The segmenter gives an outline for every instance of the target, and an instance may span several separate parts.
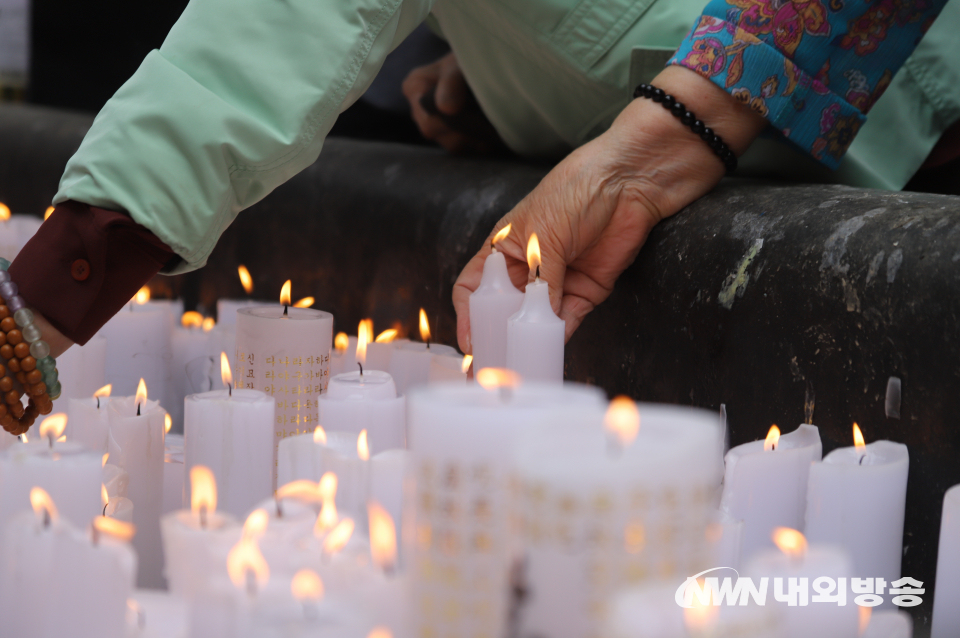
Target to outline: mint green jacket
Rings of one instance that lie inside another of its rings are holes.
[[[219,237],[239,212],[315,161],[338,114],[360,97],[372,81],[387,54],[430,14],[433,26],[445,35],[482,107],[507,144],[521,155],[558,158],[603,132],[631,98],[633,86],[656,75],[702,11],[704,0],[192,0],[159,50],[151,52],[134,75],[103,108],[75,156],[69,161],[54,203],[71,199],[113,210],[126,210],[185,260],[177,272],[202,267]],[[830,172],[808,157],[774,140],[759,140],[741,160],[743,173],[899,190],[917,169],[942,133],[960,114],[960,39],[950,35],[960,22],[960,0],[952,0],[873,109],[838,171]]]

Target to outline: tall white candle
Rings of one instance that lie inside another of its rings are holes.
[[[62,387],[61,397],[54,402],[53,412],[68,412],[70,399],[86,399],[105,384],[105,374],[107,341],[101,334],[96,334],[84,346],[73,345],[56,360]]]
[[[337,432],[347,432],[357,437],[363,429],[368,432],[371,453],[375,454],[384,450],[405,447],[406,434],[405,419],[405,398],[398,395],[392,376],[385,372],[366,369],[362,375],[359,371],[340,374],[330,380],[327,390],[319,399],[319,421],[328,433]]]
[[[535,277],[534,281],[527,284],[520,310],[509,318],[507,329],[507,368],[514,370],[523,378],[530,381],[561,382],[563,378],[565,331],[565,322],[555,314],[550,303],[548,283],[539,279],[540,251],[536,234],[532,234],[529,240],[527,251],[528,264]]]
[[[217,478],[220,506],[223,511],[239,518],[244,517],[256,503],[269,496],[273,492],[274,462],[275,402],[263,392],[252,390],[218,390],[186,397],[185,406],[185,471],[189,473],[192,467],[199,465],[209,467]]]
[[[480,285],[471,295],[469,301],[470,326],[472,349],[476,370],[487,367],[500,368],[507,367],[507,321],[520,310],[524,295],[512,283],[507,269],[505,255],[497,251],[495,242],[504,240],[511,229],[509,224],[494,237],[492,251],[485,260]]]
[[[142,392],[138,391],[139,397],[116,397],[111,400],[108,410],[111,436],[116,443],[119,452],[111,452],[110,461],[127,471],[129,475],[128,495],[134,506],[133,521],[138,530],[133,545],[139,557],[138,586],[149,588],[161,588],[164,583],[162,573],[163,560],[159,521],[162,507],[165,423],[165,413],[156,401],[147,400],[145,387]]]
[[[273,458],[276,462],[276,448],[282,438],[305,432],[311,432],[318,423],[318,399],[327,386],[333,322],[332,315],[318,310],[277,306],[244,308],[238,311],[236,372],[234,376],[237,388],[259,390],[272,397],[275,403]]]
[[[412,393],[408,400],[409,445],[412,455],[410,478],[415,481],[415,489],[405,501],[405,522],[413,534],[409,559],[415,611],[415,634],[502,635],[515,539],[509,520],[509,480],[512,445],[526,428],[578,408],[603,412],[605,402],[599,390],[582,386],[524,384],[516,388],[504,370],[501,381],[484,377],[497,372],[491,368],[477,380],[484,385],[432,385]],[[466,614],[452,615],[441,613],[445,605],[486,610],[482,616],[474,618]],[[456,579],[447,578],[445,574],[458,574]]]
[[[138,380],[143,378],[154,397],[167,398],[168,371],[167,360],[170,350],[171,324],[169,310],[158,306],[143,306],[135,311],[137,304],[133,303],[119,312],[99,331],[107,340],[105,368],[105,381],[113,385],[113,394],[119,396],[133,396],[136,392]]]
[[[66,412],[68,416],[66,433],[69,440],[78,442],[88,449],[95,452],[106,452],[109,432],[108,407],[112,390],[111,384],[94,390],[92,398],[68,398]]]
[[[184,462],[184,435],[172,434],[168,432],[165,438],[164,472],[163,502],[161,511],[164,515],[183,508],[185,503],[185,480],[186,474]]]
[[[903,535],[909,456],[905,445],[888,441],[877,441],[864,446],[861,436],[857,446],[837,449],[826,456],[821,463],[814,463],[810,469],[805,532],[810,542],[834,544],[843,547],[852,557],[855,576],[859,578],[883,578],[889,583],[900,579],[903,548]]]
[[[960,485],[956,485],[948,489],[944,497],[937,559],[936,582],[934,590],[934,600],[931,638],[951,638],[960,635]]]
[[[772,428],[767,440],[750,442],[733,448],[724,456],[726,464],[721,508],[735,519],[743,521],[741,553],[741,560],[745,565],[758,549],[772,547],[771,533],[779,526],[802,530],[806,511],[807,481],[811,463],[822,458],[822,446],[816,426],[802,424],[795,431],[779,436],[779,429]]]

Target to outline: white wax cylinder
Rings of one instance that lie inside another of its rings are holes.
[[[399,534],[402,520],[403,494],[403,487],[404,477],[410,464],[410,453],[406,450],[394,450],[383,451],[370,459],[370,497],[381,505],[391,516]]]
[[[289,308],[285,316],[283,306],[242,308],[238,312],[237,335],[237,355],[235,364],[234,377],[237,388],[261,390],[274,399],[275,407],[273,459],[276,464],[279,441],[285,437],[312,431],[318,423],[318,408],[317,401],[326,388],[332,339],[333,317],[328,313],[311,309]],[[272,478],[276,487],[276,471]]]
[[[398,394],[406,395],[415,387],[424,386],[429,383],[431,363],[434,355],[445,356],[459,356],[455,348],[439,344],[427,344],[419,342],[404,342],[397,345],[390,358],[390,373],[396,385]]]
[[[120,450],[117,454],[111,453],[110,461],[129,472],[128,494],[134,505],[134,520],[137,530],[133,545],[138,554],[139,564],[137,583],[140,587],[163,588],[162,568],[163,562],[159,523],[163,496],[164,432],[165,411],[154,401],[145,401],[140,407],[139,416],[135,397],[118,397],[112,399],[108,408],[111,435]]]
[[[412,531],[405,538],[414,599],[415,620],[414,635],[502,635],[515,538],[509,519],[509,494],[511,451],[517,436],[533,424],[569,412],[575,408],[603,410],[606,402],[598,389],[579,386],[524,384],[517,388],[486,390],[478,385],[449,384],[429,386],[412,393],[408,400],[409,445],[412,455],[410,478],[415,481],[415,489],[405,501],[404,528]],[[448,605],[486,610],[481,617],[442,614],[438,611]],[[448,573],[457,574],[457,578],[445,578]]]
[[[110,397],[88,398],[68,398],[66,411],[68,418],[65,433],[69,440],[77,442],[93,452],[106,453],[109,430],[108,409]]]
[[[911,616],[907,612],[890,610],[874,611],[871,615],[869,623],[859,638],[912,638],[913,632],[913,624]],[[946,634],[954,638],[957,633]],[[935,632],[930,638],[937,638]]]
[[[537,280],[527,285],[520,310],[508,319],[507,334],[507,367],[519,373],[524,380],[531,381],[558,382],[563,381],[565,329],[565,322],[554,313],[549,300],[549,287],[546,281]]]
[[[519,311],[525,296],[513,286],[508,273],[504,254],[494,250],[485,260],[480,285],[470,296],[469,305],[472,351],[474,358],[475,371],[486,367],[503,368],[507,367],[507,321]]]
[[[903,535],[909,456],[905,445],[888,441],[876,441],[866,446],[862,452],[852,447],[836,449],[810,468],[805,534],[811,543],[827,543],[842,546],[853,558],[854,577],[862,578],[884,578],[888,583],[900,579],[903,548]]]
[[[161,521],[162,537],[166,559],[165,572],[170,591],[186,600],[191,600],[202,580],[197,575],[222,571],[224,567],[214,563],[213,545],[217,540],[217,532],[240,530],[236,518],[221,512],[211,512],[205,515],[202,525],[198,514],[194,514],[189,510],[180,510],[165,515]]]
[[[711,550],[711,557],[710,565],[705,565],[703,569],[715,567],[727,567],[735,569],[740,569],[740,562],[743,521],[735,519],[728,513],[723,511],[716,511],[714,519],[707,529],[707,540]]]
[[[165,515],[184,508],[186,504],[185,485],[186,477],[184,447],[184,435],[166,434],[164,462],[163,504],[161,510],[161,514]]]
[[[722,475],[723,429],[718,415],[693,408],[640,404],[640,433],[624,450],[612,450],[603,423],[604,412],[597,408],[573,409],[530,427],[517,445],[513,469],[520,490],[515,513],[521,522],[525,561],[525,585],[529,594],[522,617],[520,634],[570,638],[601,634],[603,620],[593,611],[602,608],[621,587],[669,577],[679,581],[710,566],[707,532],[713,513],[713,497]]]
[[[221,510],[238,518],[244,518],[256,503],[269,496],[273,492],[275,402],[262,391],[237,389],[230,394],[226,389],[188,396],[185,402],[185,427],[184,431],[185,463],[184,470],[187,474],[196,465],[206,466],[214,473],[219,487],[219,506]]]
[[[323,473],[323,448],[322,444],[315,442],[313,432],[284,438],[280,442],[278,448],[278,476],[277,485],[281,486],[296,480],[304,479],[318,482]],[[348,433],[343,433],[343,437],[350,437]]]
[[[97,333],[83,346],[73,345],[57,359],[57,367],[61,381],[62,389],[60,398],[53,402],[53,412],[68,412],[70,399],[85,399],[91,397],[94,392],[105,385],[105,373],[107,342],[105,337]]]
[[[327,390],[318,401],[320,422],[327,432],[347,432],[357,436],[362,430],[367,429],[370,453],[375,454],[387,449],[404,448],[406,439],[405,410],[405,397],[399,396],[392,378],[387,372],[370,370],[363,373],[349,372],[331,378]]]
[[[103,485],[107,492],[109,498],[118,497],[126,497],[128,493],[129,483],[129,475],[124,469],[112,464],[108,463],[103,466]]]
[[[394,339],[393,341],[387,342],[372,342],[367,345],[367,354],[364,369],[376,370],[389,372],[391,368],[392,357],[395,350],[403,344],[411,342],[407,339]]]
[[[789,556],[777,549],[761,549],[748,563],[742,575],[752,578],[755,585],[761,588],[761,578],[768,578],[765,606],[773,607],[781,617],[785,638],[855,638],[858,632],[859,618],[858,607],[850,596],[850,578],[854,576],[852,563],[848,553],[837,547],[826,545],[810,545],[803,557]],[[820,590],[837,595],[842,588],[844,592],[844,604],[814,600]],[[779,589],[784,598],[790,596],[792,580],[796,593],[791,601],[775,600],[778,588],[776,579],[781,579]],[[833,579],[833,589],[827,581],[817,582],[820,578]]]
[[[944,497],[937,558],[936,580],[935,584],[931,638],[953,638],[960,635],[960,485],[956,485],[948,489]]]
[[[19,252],[37,231],[42,223],[42,219],[31,215],[16,214],[4,221],[0,221],[0,257],[12,262]]]
[[[348,336],[348,344],[346,348],[342,350],[336,349],[331,353],[330,370],[330,378],[346,372],[358,371],[356,355],[357,341],[357,336]]]
[[[118,396],[134,396],[139,380],[143,378],[152,396],[167,399],[168,359],[170,352],[170,342],[171,322],[168,308],[156,306],[143,306],[136,310],[132,305],[118,312],[99,332],[107,339],[105,370],[105,381],[113,385],[113,395]]]
[[[821,459],[822,446],[816,426],[802,424],[795,431],[782,435],[774,450],[764,451],[764,441],[754,441],[732,448],[725,456],[726,467],[720,508],[728,513],[735,519],[745,521],[742,532],[741,561],[745,564],[758,549],[773,547],[771,535],[776,526],[802,530],[806,508],[807,482],[811,463]]]
[[[241,308],[245,308],[253,306],[263,306],[265,302],[249,299],[219,299],[217,302],[217,324],[224,326],[235,326],[237,323],[237,313]]]
[[[467,379],[466,370],[463,369],[464,357],[458,353],[455,352],[443,355],[435,355],[431,360],[430,368],[428,378],[428,383],[432,384],[436,383],[453,382],[466,383]]]
[[[57,504],[61,515],[75,525],[84,526],[99,513],[102,507],[101,501],[102,467],[101,455],[88,451],[76,442],[70,441],[59,443],[55,442],[51,448],[47,440],[35,439],[28,444],[17,444],[0,454],[0,535],[8,521],[21,512],[31,510],[29,495],[33,487],[42,487]]]
[[[219,377],[220,350],[215,350],[211,338],[212,331],[204,331],[200,328],[193,328],[175,327],[171,337],[172,358],[170,367],[171,371],[171,385],[173,397],[169,405],[165,406],[170,414],[173,422],[175,431],[182,431],[184,403],[184,399],[189,395],[199,390],[192,387],[188,373],[188,365],[200,358],[208,358],[213,359],[216,365],[210,367],[216,370],[216,377]],[[232,352],[234,348],[230,348],[226,352]]]

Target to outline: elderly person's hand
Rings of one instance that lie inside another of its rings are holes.
[[[585,316],[611,293],[617,277],[632,263],[654,225],[707,193],[724,176],[724,166],[708,145],[659,104],[647,99],[635,99],[624,109],[607,132],[574,151],[551,171],[536,188],[496,224],[491,236],[509,223],[513,225],[509,237],[497,246],[506,256],[512,280],[521,289],[531,278],[525,259],[526,241],[534,231],[538,236],[542,254],[541,278],[549,283],[552,307],[566,323],[566,339],[570,338]],[[677,99],[719,135],[740,156],[767,122],[709,81],[682,67],[669,66],[652,83]],[[490,242],[467,264],[454,286],[453,299],[458,318],[458,338],[461,351],[470,354],[469,296],[480,284],[484,260],[490,251]]]

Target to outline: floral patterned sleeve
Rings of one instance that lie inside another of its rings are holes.
[[[785,137],[829,167],[836,168],[860,128],[870,107],[877,101],[944,6],[945,0],[712,0],[668,64],[682,65],[709,79],[768,119]]]

